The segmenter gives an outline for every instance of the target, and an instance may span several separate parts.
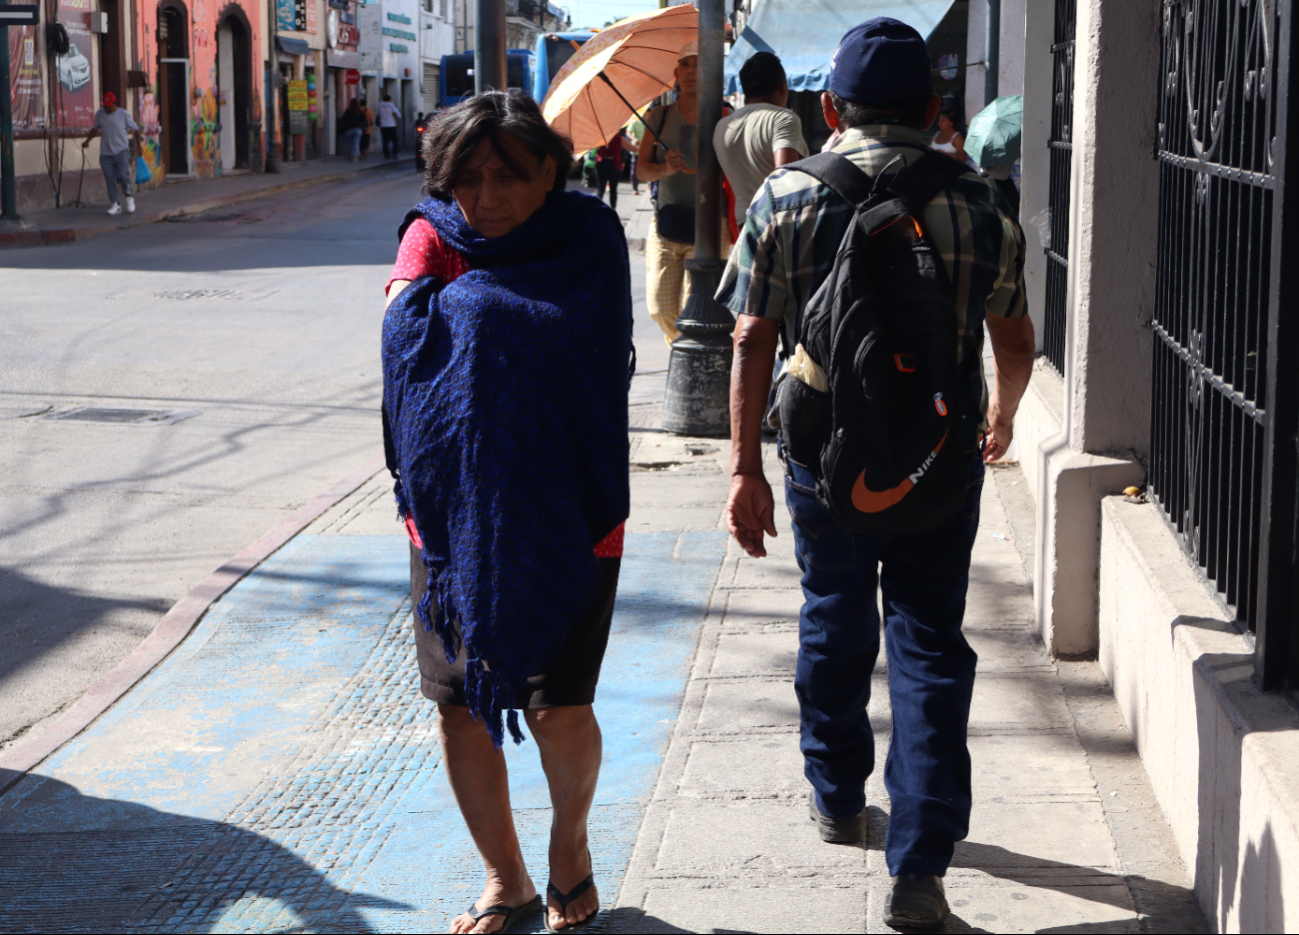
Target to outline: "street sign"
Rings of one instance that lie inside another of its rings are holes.
[[[0,5],[0,26],[27,26],[39,24],[39,5]]]
[[[351,86],[360,85],[361,76],[359,70],[355,69],[347,69],[345,79],[346,85]]]

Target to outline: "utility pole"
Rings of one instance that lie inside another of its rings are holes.
[[[279,0],[272,0],[266,5],[269,13],[270,37],[270,55],[271,65],[269,79],[271,83],[267,133],[267,157],[265,163],[265,171],[269,174],[277,174],[282,172],[281,142],[280,138],[281,128],[279,101],[279,84],[280,80],[278,38]]]
[[[14,133],[12,113],[12,93],[10,79],[9,26],[37,25],[39,21],[37,5],[18,6],[0,5],[0,219],[18,221],[14,150]]]
[[[691,284],[691,295],[675,325],[682,334],[672,345],[663,415],[663,429],[678,434],[721,437],[729,432],[729,393],[734,317],[714,299],[724,266],[721,256],[722,194],[721,172],[713,146],[713,133],[723,111],[723,43],[725,20],[724,0],[698,0],[698,97],[695,258],[686,262]]]
[[[985,58],[985,107],[998,97],[999,87],[999,50],[1000,28],[1000,10],[1001,0],[987,0],[986,17]]]
[[[505,90],[507,86],[506,65],[506,50],[505,9],[504,0],[475,0],[474,71],[475,94],[491,90]]]

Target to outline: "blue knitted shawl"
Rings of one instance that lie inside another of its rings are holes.
[[[632,361],[630,276],[626,242],[619,217],[599,200],[578,192],[553,193],[532,217],[504,237],[487,239],[471,229],[454,203],[428,198],[409,215],[427,218],[443,242],[460,253],[473,269],[447,285],[432,277],[413,282],[388,306],[383,329],[384,413],[387,445],[399,512],[415,519],[438,608],[431,620],[429,596],[417,608],[425,628],[437,630],[450,662],[460,651],[454,620],[465,645],[467,701],[499,747],[504,738],[503,712],[516,743],[523,740],[513,702],[525,679],[551,661],[596,595],[599,574],[592,547],[626,519],[629,509],[628,387]]]

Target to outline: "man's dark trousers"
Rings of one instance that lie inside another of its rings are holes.
[[[398,154],[397,127],[380,127],[383,146],[383,154],[385,158],[396,159]]]
[[[875,766],[874,736],[866,711],[881,633],[876,587],[882,588],[892,725],[884,778],[891,805],[885,855],[890,873],[946,874],[955,843],[967,835],[971,803],[971,770],[967,744],[967,726],[977,658],[962,633],[972,547],[977,533],[984,468],[977,457],[970,472],[968,496],[954,517],[934,532],[912,537],[883,537],[856,533],[840,525],[816,500],[812,473],[794,461],[787,461],[786,491],[805,600],[800,619],[800,645],[795,682],[801,717],[801,744],[807,776],[822,814],[845,819],[865,809],[865,782]]]

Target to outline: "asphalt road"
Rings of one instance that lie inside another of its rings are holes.
[[[395,228],[419,192],[413,172],[383,179],[335,183],[73,244],[0,253],[0,681],[0,748],[59,713],[136,646],[180,597],[233,554],[381,450],[379,341],[383,284],[396,252]],[[667,350],[643,312],[643,258],[632,256],[642,370],[648,383],[662,381]],[[159,412],[159,420],[133,424],[50,419],[76,407]]]

